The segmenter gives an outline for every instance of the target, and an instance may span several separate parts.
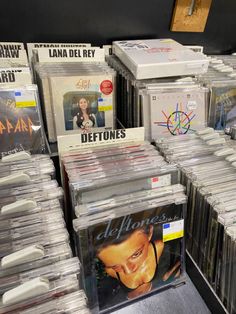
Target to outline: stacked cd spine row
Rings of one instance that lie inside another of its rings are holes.
[[[158,147],[168,161],[177,165],[181,172],[181,183],[187,186],[188,203],[187,226],[187,248],[195,261],[211,285],[222,301],[229,313],[235,313],[236,309],[235,288],[236,264],[235,260],[236,218],[235,193],[236,189],[235,179],[236,179],[235,163],[236,159],[236,143],[223,133],[219,133],[210,128],[198,131],[198,134],[186,136],[177,137],[170,139],[163,139],[157,142]]]
[[[176,167],[168,164],[152,145],[146,142],[134,142],[130,142],[80,149],[65,153],[61,155],[62,168],[65,190],[69,192],[67,196],[71,202],[76,250],[81,262],[81,274],[83,286],[87,296],[90,308],[96,312],[102,312],[113,309],[161,288],[173,286],[184,281],[185,266],[184,257],[184,223],[186,199],[183,186],[179,184],[179,173]]]
[[[55,171],[53,164],[48,155],[31,155],[24,151],[3,157],[0,162],[0,256],[1,260],[0,269],[0,292],[1,298],[0,313],[39,313],[82,313],[89,313],[86,304],[86,297],[79,284],[78,277],[80,273],[80,264],[77,257],[73,257],[69,241],[69,236],[65,226],[63,211],[63,192],[54,179]]]

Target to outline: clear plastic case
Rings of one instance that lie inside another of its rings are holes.
[[[44,201],[56,199],[61,200],[63,197],[63,189],[59,187],[55,188],[50,189],[52,190],[42,191],[35,191],[23,194],[9,197],[4,197],[0,199],[0,203],[2,207],[3,206],[7,204],[11,204],[13,202],[20,201],[18,200],[23,200],[27,199],[36,201],[37,202],[44,202]]]
[[[90,308],[102,311],[107,311],[126,303],[132,299],[140,297],[158,289],[172,286],[184,279],[184,243],[183,238],[186,196],[180,192],[171,196],[161,197],[144,202],[131,204],[126,206],[114,208],[108,211],[82,217],[73,221],[74,229],[77,235],[77,243],[81,261],[83,265],[83,281]],[[136,267],[135,273],[140,275],[138,281],[133,278],[127,279],[126,266],[128,271],[132,267]],[[123,255],[131,253],[132,249],[134,250],[133,255],[133,260],[123,265],[119,259],[125,258]],[[127,242],[140,237],[140,243],[135,245],[131,248]],[[157,262],[149,264],[144,267],[146,258],[150,253],[150,258]],[[165,230],[173,226],[176,228],[173,236]],[[140,292],[139,287],[141,283],[148,287]],[[145,272],[150,278],[146,279],[141,274],[144,268]],[[110,249],[118,250],[117,252],[109,252]],[[146,244],[141,245],[141,238]],[[123,246],[123,254],[119,251]],[[125,251],[123,245],[128,245]],[[105,279],[106,285],[102,284]],[[108,262],[107,257],[111,257]]]
[[[23,172],[27,171],[26,173],[30,172],[28,171],[34,171],[32,170],[37,169],[43,174],[51,174],[49,169],[54,167],[53,165],[53,161],[51,160],[40,160],[42,161],[37,161],[25,163],[11,164],[10,165],[4,164],[4,166],[2,167],[0,167],[0,177],[12,174],[18,171],[20,172],[22,171]],[[43,172],[46,171],[45,173]]]
[[[27,283],[27,293],[29,289],[30,291],[30,287],[33,288],[38,287],[34,284],[40,284],[44,287],[40,290],[35,292],[35,289],[32,289],[32,293],[28,293],[23,294],[19,294],[18,298],[14,297],[15,293],[14,293],[12,298],[12,292],[9,297],[9,290],[8,293],[7,298],[3,296],[1,301],[0,312],[1,314],[8,313],[15,313],[17,314],[26,309],[32,306],[35,306],[48,301],[55,299],[55,297],[77,291],[79,288],[78,280],[76,275],[72,275],[65,278],[49,282],[45,277],[40,278],[36,278]],[[18,287],[18,291],[21,290],[22,292],[22,285]],[[31,295],[34,293],[36,295]]]
[[[23,198],[19,200],[14,203],[9,203],[10,199],[8,198],[7,197],[8,202],[6,202],[5,205],[1,207],[0,216],[1,220],[3,221],[9,219],[14,218],[41,213],[56,209],[56,208],[60,208],[60,203],[59,199],[51,199],[47,200],[46,196],[44,199],[44,194],[42,193],[40,199],[40,196],[28,198]],[[13,209],[9,211],[4,210],[4,206],[9,206]],[[58,197],[62,197],[61,193]],[[5,203],[2,201],[1,205]],[[14,207],[12,208],[12,204],[14,204]]]
[[[1,172],[0,175],[0,184],[1,186],[7,184],[4,182],[8,182],[8,180],[14,180],[14,177],[20,178],[20,181],[22,176],[25,180],[26,177],[28,181],[30,178],[30,177],[42,175],[50,175],[52,178],[55,174],[55,169],[52,162],[46,164],[45,163],[44,168],[42,164],[42,168],[36,165],[35,167],[30,168],[25,167],[24,169],[20,169],[14,168],[16,169],[10,169],[9,171]]]
[[[116,108],[115,97],[116,89],[115,91],[116,73],[105,63],[90,62],[66,63],[40,63],[36,65],[36,81],[38,82],[42,97],[43,109],[44,117],[46,124],[49,142],[56,142],[57,136],[61,135],[72,134],[87,132],[98,132],[107,129],[115,129]],[[84,100],[86,108],[85,109],[89,119],[83,114],[82,109]]]
[[[59,243],[48,247],[40,244],[35,244],[28,246],[19,251],[14,252],[9,255],[5,255],[1,260],[0,273],[0,277],[3,277],[31,270],[31,269],[35,269],[46,266],[46,265],[50,265],[61,260],[64,260],[72,257],[72,252],[69,243]]]
[[[43,246],[46,247],[54,246],[56,244],[69,242],[69,235],[65,228],[60,230],[54,230],[47,233],[47,237],[45,237],[45,234],[38,235],[23,239],[2,244],[0,244],[0,257],[2,258],[5,256],[14,252],[22,249],[29,246],[30,245],[38,244]]]
[[[65,278],[68,276],[75,274],[79,275],[80,269],[80,264],[78,258],[74,257],[75,258],[68,259],[54,263],[55,264],[45,266],[40,268],[13,275],[7,276],[0,279],[0,295],[2,295],[9,290],[14,289],[14,288],[35,278],[40,277],[46,278],[47,280],[52,281],[57,280],[61,278]]]
[[[116,173],[113,177],[103,178],[98,178],[94,176],[93,178],[85,180],[80,180],[79,182],[71,183],[71,191],[72,199],[74,204],[85,203],[93,201],[97,201],[117,195],[121,195],[125,193],[131,193],[137,191],[149,189],[152,187],[152,178],[158,178],[165,185],[177,184],[179,180],[179,175],[178,171],[176,167],[171,165],[167,165],[162,168],[156,168],[149,164],[146,166],[150,169],[142,169],[134,171],[119,173],[121,174]]]
[[[75,213],[77,217],[82,216],[80,215],[94,214],[94,213],[112,209],[120,206],[129,205],[133,203],[142,202],[149,200],[154,199],[160,196],[172,195],[173,193],[184,192],[184,188],[181,184],[178,184],[165,187],[161,187],[157,189],[153,189],[126,194],[121,195],[95,202],[91,202],[79,205],[75,207]]]
[[[39,223],[35,225],[25,226],[27,227],[21,227],[5,231],[0,232],[0,244],[8,243],[9,242],[14,241],[18,241],[18,240],[27,238],[32,236],[33,237],[39,234],[44,235],[51,231],[64,229],[63,228],[65,227],[65,223],[63,218],[61,217],[52,224],[50,221],[43,223]]]
[[[83,291],[84,290],[80,290],[60,297],[56,299],[37,306],[35,306],[27,310],[19,312],[22,314],[60,314],[90,314],[90,312],[86,305],[86,297]]]
[[[7,188],[5,189],[4,187],[0,189],[0,198],[5,198],[7,194],[7,196],[11,196],[27,194],[30,192],[32,193],[35,192],[40,192],[58,187],[58,184],[56,180],[50,180],[50,182],[48,177],[44,182],[43,180],[34,184],[30,184],[22,186],[13,187]]]
[[[0,153],[6,154],[11,151],[18,148],[19,143],[24,150],[25,150],[38,154],[46,152],[46,148],[41,114],[39,100],[37,85],[25,85],[27,86],[7,87],[0,87],[0,99],[2,132],[0,136],[1,144]]]
[[[37,228],[38,224],[44,224],[64,221],[63,220],[63,212],[62,208],[58,207],[50,208],[52,209],[48,212],[38,213],[33,214],[10,219],[5,219],[0,221],[0,233],[1,233],[5,230],[7,230],[25,227],[27,226],[31,226],[35,225],[35,228]]]

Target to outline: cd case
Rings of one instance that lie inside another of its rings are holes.
[[[85,132],[98,131],[102,128],[105,130],[114,128],[114,109],[115,109],[113,88],[108,91],[103,90],[102,86],[108,85],[113,86],[114,82],[112,75],[106,77],[97,75],[95,76],[65,77],[56,77],[50,78],[53,108],[55,119],[56,132],[57,136],[62,135]],[[81,91],[78,84],[86,84],[81,82],[87,82],[87,87],[85,91],[83,86]]]
[[[4,155],[9,152],[13,151],[21,146],[21,150],[25,150],[34,153],[42,153],[46,151],[45,141],[41,115],[37,87],[36,85],[26,85],[28,86],[10,87],[0,87],[0,139],[1,143],[0,152]]]
[[[206,56],[201,53],[197,53],[192,50],[185,47],[172,39],[152,39],[150,40],[140,40],[118,41],[113,42],[113,52],[129,69],[135,77],[137,79],[145,79],[186,75],[194,75],[207,72],[209,62]]]
[[[84,217],[73,221],[77,237],[79,254],[83,267],[83,279],[85,291],[87,295],[90,308],[95,308],[98,306],[100,312],[125,304],[130,300],[135,299],[164,287],[177,284],[179,278],[183,281],[184,265],[184,244],[183,240],[184,230],[184,220],[186,199],[185,195],[180,193],[171,197],[156,199],[152,201],[122,207],[100,214]]]
[[[56,142],[59,135],[95,132],[113,129],[115,128],[116,108],[116,96],[115,89],[116,75],[115,71],[104,62],[82,62],[75,63],[71,62],[53,63],[39,63],[35,64],[36,76],[36,81],[38,82],[43,108],[44,118],[48,136],[49,142]]]

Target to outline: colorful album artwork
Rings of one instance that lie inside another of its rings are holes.
[[[206,115],[207,111],[206,109],[205,92],[200,91],[182,92],[175,92],[152,94],[150,95],[151,117],[151,136],[152,140],[156,140],[160,137],[172,135],[180,135],[194,132],[198,129],[204,127],[206,123]]]

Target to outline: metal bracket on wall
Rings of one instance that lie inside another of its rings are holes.
[[[176,0],[175,6],[172,19],[171,26],[171,31],[182,32],[204,32],[205,27],[207,20],[212,0]]]

